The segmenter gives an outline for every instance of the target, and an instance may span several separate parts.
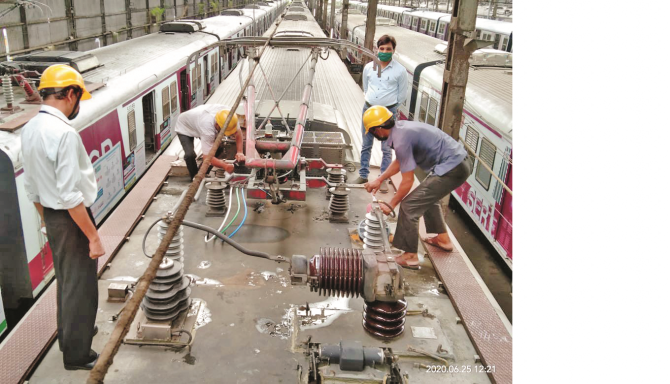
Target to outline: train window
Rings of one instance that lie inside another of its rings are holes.
[[[191,71],[191,91],[194,95],[196,93],[197,89],[197,64]]]
[[[162,93],[163,121],[167,119],[170,115],[170,103],[169,86],[167,86],[162,89]]]
[[[129,141],[130,151],[134,150],[137,144],[136,126],[135,117],[135,110],[133,109],[133,110],[128,112],[127,118],[129,133]]]
[[[177,82],[175,81],[173,82],[172,82],[170,86],[171,102],[171,109],[172,113],[176,112],[177,110],[178,95],[177,92]]]
[[[466,131],[465,143],[473,152],[477,152],[477,147],[479,140],[479,132],[475,129],[472,126],[468,125]],[[468,153],[473,165],[476,159],[472,152],[468,151]],[[474,166],[472,170],[474,172]]]
[[[496,148],[494,144],[486,138],[482,138],[479,154],[480,161],[478,163],[476,173],[476,180],[487,190],[489,189],[492,176],[490,171],[485,168],[482,164],[486,164],[490,169],[493,169],[493,165],[495,160]]]
[[[216,53],[214,53],[211,57],[211,67],[210,76],[213,77],[214,77],[217,72],[217,62],[218,62]]]
[[[507,50],[507,46],[509,41],[508,37],[504,37],[501,50],[505,51]]]
[[[202,61],[198,67],[197,66],[198,71],[197,75],[198,79],[197,84],[198,82],[198,88],[201,88],[202,86],[202,75],[204,63]]]
[[[435,32],[435,28],[436,24],[435,21],[431,21],[430,24],[429,31],[431,32]]]
[[[421,28],[423,31],[426,27],[427,21],[426,19],[422,19],[421,22]]]
[[[419,121],[421,122],[425,122],[426,117],[427,113],[428,101],[429,100],[428,95],[424,92],[422,92],[422,94],[419,113]]]
[[[426,123],[431,125],[435,125],[436,119],[437,114],[438,102],[435,98],[430,98],[430,103],[428,109],[428,116],[426,122]]]

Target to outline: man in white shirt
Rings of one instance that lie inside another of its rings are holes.
[[[21,137],[25,177],[25,188],[29,198],[38,210],[46,227],[48,241],[52,252],[57,283],[58,331],[58,342],[62,351],[65,368],[69,370],[83,369],[91,370],[99,355],[91,349],[92,339],[97,331],[95,324],[98,303],[97,258],[106,254],[89,208],[96,199],[98,190],[94,171],[79,134],[68,122],[78,115],[80,100],[90,99],[91,95],[86,91],[82,77],[75,69],[63,64],[56,64],[46,69],[41,76],[39,90],[44,101],[39,113],[22,128]]]
[[[184,159],[192,180],[198,172],[198,168],[196,160],[197,156],[194,149],[194,139],[199,138],[201,142],[201,151],[203,155],[207,155],[213,145],[219,131],[224,124],[227,117],[230,112],[229,108],[222,105],[211,104],[207,105],[202,105],[185,112],[180,115],[177,121],[176,130],[177,135],[184,150]],[[242,133],[239,127],[237,115],[234,114],[224,133],[226,137],[234,135],[236,143],[237,152],[234,159],[238,162],[245,162],[245,157],[243,151],[243,138]],[[234,168],[233,164],[228,164],[216,158],[222,153],[223,148],[219,147],[215,157],[211,158],[211,164],[232,173]]]
[[[374,62],[370,62],[365,66],[362,77],[365,102],[362,113],[364,114],[371,106],[378,105],[384,106],[397,116],[397,107],[406,101],[408,85],[407,71],[401,64],[391,58],[396,48],[396,39],[389,35],[384,35],[377,41],[378,55],[381,65],[381,77],[377,77],[377,71],[374,67]],[[362,124],[362,143],[359,176],[353,183],[360,184],[368,182],[369,168],[371,153],[374,142],[374,136],[370,133],[366,133],[365,128]],[[381,173],[385,172],[392,160],[392,151],[386,142],[382,142],[382,154]],[[388,185],[385,179],[379,190],[383,193],[388,193]]]

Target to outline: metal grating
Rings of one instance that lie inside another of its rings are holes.
[[[21,383],[32,369],[33,365],[45,351],[55,337],[56,329],[56,284],[50,284],[42,296],[33,306],[0,347],[0,383],[5,384]],[[105,256],[98,259],[98,274],[100,275],[109,261],[122,245],[124,240],[135,226],[161,186],[170,169],[174,156],[161,155],[154,163],[99,230],[100,237],[107,252]]]
[[[455,251],[448,253],[428,244],[424,243],[425,248],[435,269],[448,292],[450,298],[474,346],[482,361],[482,366],[495,367],[495,371],[488,374],[491,381],[496,384],[511,384],[513,363],[512,337],[503,323],[495,309],[483,291],[464,259],[466,255],[461,254],[458,245]],[[425,227],[422,222],[420,233],[423,238],[426,234]],[[449,235],[454,239],[453,233]]]

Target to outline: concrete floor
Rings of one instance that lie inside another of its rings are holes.
[[[428,365],[440,364],[427,357],[406,356],[409,345],[435,353],[438,343],[454,355],[452,365],[474,367],[475,351],[462,325],[456,323],[457,314],[441,287],[429,260],[425,258],[420,271],[403,270],[410,309],[427,309],[431,316],[408,316],[405,333],[393,341],[379,340],[366,333],[361,324],[362,299],[320,297],[306,287],[289,285],[288,264],[280,264],[244,255],[219,241],[204,242],[202,232],[185,227],[185,273],[198,276],[198,281],[214,283],[193,285],[191,297],[205,300],[209,315],[197,331],[191,352],[174,352],[163,347],[142,347],[122,345],[105,379],[105,383],[167,383],[190,382],[213,383],[296,383],[299,379],[298,366],[306,377],[308,363],[300,347],[309,337],[313,343],[336,343],[342,340],[360,340],[365,345],[391,348],[399,356],[401,369],[408,374],[410,382],[433,383],[490,383],[486,373],[429,373],[412,365],[418,362]],[[332,224],[322,218],[327,205],[323,189],[309,190],[307,202],[291,202],[276,206],[266,202],[262,213],[251,211],[259,201],[248,200],[248,220],[233,239],[252,249],[288,256],[299,254],[310,256],[318,253],[320,247],[351,247],[349,232],[364,215],[370,196],[362,190],[353,188],[350,198],[350,223]],[[141,276],[150,261],[142,254],[141,243],[148,226],[173,206],[187,184],[184,179],[172,177],[163,189],[100,280],[100,307],[97,323],[101,330],[94,340],[93,349],[101,351],[115,325],[110,318],[122,305],[107,302],[107,287],[112,281],[127,280]],[[82,383],[89,376],[87,371],[64,371],[58,345],[54,344],[29,379],[30,383]],[[222,218],[205,217],[204,193],[190,208],[186,219],[218,228]],[[412,337],[412,326],[432,328],[437,338],[429,339]],[[300,307],[308,302],[313,314],[323,308],[324,318],[307,318]],[[154,228],[147,241],[147,248],[151,254],[159,242]]]

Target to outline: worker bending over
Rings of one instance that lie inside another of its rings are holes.
[[[230,112],[228,107],[221,105],[212,104],[199,106],[183,113],[179,117],[177,121],[176,130],[177,135],[184,150],[184,157],[191,179],[195,177],[198,171],[198,167],[196,161],[196,154],[194,148],[194,139],[199,138],[201,142],[201,151],[204,156],[208,155],[220,130],[224,124]],[[242,133],[239,127],[237,115],[233,115],[231,120],[224,132],[225,137],[234,135],[235,139],[237,152],[234,159],[238,162],[245,162],[245,156],[243,153],[243,138]],[[220,146],[216,154],[211,160],[211,164],[232,173],[234,168],[233,164],[228,164],[218,158],[224,150]]]
[[[59,347],[63,354],[64,365],[66,370],[92,369],[99,355],[91,349],[93,336],[98,332],[95,325],[98,303],[97,258],[104,255],[105,251],[89,208],[95,202],[98,192],[95,173],[80,136],[70,123],[79,113],[81,100],[86,100],[92,97],[85,87],[83,78],[76,70],[66,64],[56,64],[45,69],[40,78],[39,90],[43,103],[38,114],[22,128],[21,137],[25,177],[25,190],[38,211],[46,228],[49,245],[52,251],[57,287],[57,336]]]
[[[397,263],[405,268],[418,269],[419,261],[417,252],[419,235],[418,222],[420,217],[424,217],[427,233],[437,233],[436,237],[424,239],[428,243],[449,252],[453,250],[453,245],[449,237],[439,201],[465,182],[472,170],[472,162],[461,144],[438,128],[427,124],[414,121],[395,121],[393,113],[383,106],[373,106],[364,113],[363,120],[366,131],[381,141],[386,141],[395,152],[396,158],[385,172],[377,179],[365,184],[366,190],[374,194],[379,190],[381,184],[399,172],[403,175],[398,191],[389,204],[394,208],[400,204],[400,210],[397,229],[393,241],[393,246],[405,252],[396,258]],[[417,188],[410,193],[414,178],[414,171],[417,166],[430,173]],[[391,214],[391,209],[384,205],[379,205],[385,214]]]

